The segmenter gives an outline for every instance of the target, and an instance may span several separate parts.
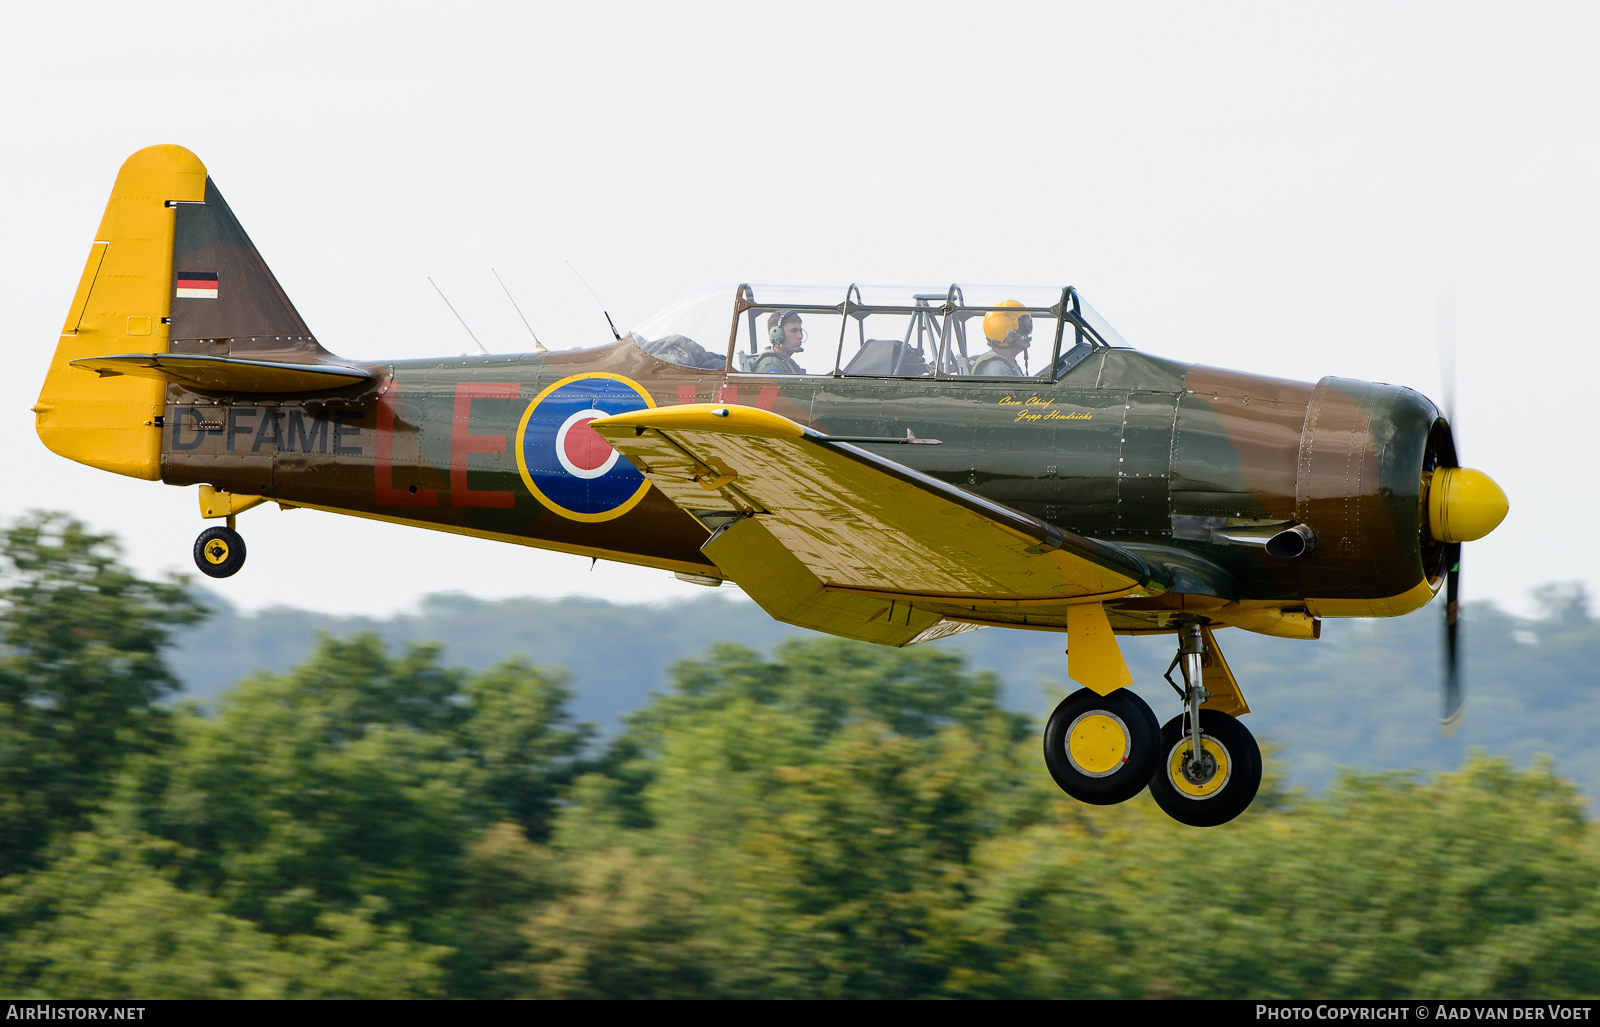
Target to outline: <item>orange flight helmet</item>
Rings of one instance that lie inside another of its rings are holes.
[[[1015,342],[1020,336],[1031,336],[1032,326],[1032,316],[1027,313],[1014,313],[1004,310],[992,310],[983,317],[983,327],[985,336],[988,341],[1004,345]],[[1022,308],[1023,304],[1015,300],[1007,300],[997,305],[1004,308]]]

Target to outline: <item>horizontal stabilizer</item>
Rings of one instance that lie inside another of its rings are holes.
[[[282,363],[190,354],[122,354],[72,360],[70,366],[98,372],[102,377],[122,375],[163,380],[201,391],[251,394],[316,392],[348,387],[373,379],[375,375],[362,369],[343,365]]]

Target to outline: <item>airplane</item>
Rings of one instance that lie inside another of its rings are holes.
[[[1505,494],[1487,474],[1460,466],[1446,413],[1408,387],[1328,377],[1310,384],[1172,361],[1135,350],[1071,287],[795,288],[741,284],[692,297],[598,347],[384,362],[345,359],[328,352],[300,316],[193,152],[165,144],[137,151],[121,167],[35,408],[39,438],[56,454],[109,472],[198,489],[201,518],[223,521],[195,540],[195,564],[213,578],[235,574],[247,555],[235,518],[267,501],[651,567],[709,587],[732,581],[776,620],[857,640],[902,647],[986,626],[1064,632],[1069,676],[1081,686],[1047,718],[1044,765],[1066,794],[1092,805],[1122,802],[1146,789],[1172,818],[1194,827],[1224,824],[1249,807],[1262,777],[1260,748],[1240,719],[1250,708],[1215,638],[1221,628],[1315,640],[1324,618],[1404,616],[1447,590],[1443,729],[1454,730],[1463,708],[1456,612],[1461,546],[1492,532],[1509,510]],[[1172,634],[1176,652],[1165,675],[1183,710],[1162,725],[1132,685],[1117,635]]]

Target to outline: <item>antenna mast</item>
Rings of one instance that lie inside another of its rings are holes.
[[[577,271],[569,261],[564,261],[570,269],[596,300],[597,304],[601,306],[604,315],[615,337],[619,342],[622,338],[603,303],[595,292]]]
[[[447,306],[456,317],[473,341],[482,355],[490,355],[488,351],[478,339],[438,286],[429,276],[427,279],[439,294]]]
[[[495,269],[491,268],[492,272],[501,286],[503,290],[523,321],[533,339],[536,352],[543,354],[548,352],[547,348],[540,341],[524,315]]]

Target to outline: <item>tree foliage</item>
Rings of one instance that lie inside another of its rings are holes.
[[[1083,807],[1056,791],[1040,763],[1036,728],[998,705],[999,682],[946,650],[891,650],[826,639],[787,643],[768,655],[725,643],[673,667],[673,682],[602,748],[574,717],[565,676],[516,659],[478,672],[442,666],[437,646],[391,648],[374,636],[321,637],[300,667],[241,681],[210,716],[160,703],[173,686],[160,658],[171,628],[198,615],[180,584],[144,583],[119,566],[109,540],[43,515],[0,532],[7,577],[0,599],[0,679],[9,719],[0,729],[0,989],[37,996],[158,997],[1568,997],[1600,994],[1600,840],[1576,793],[1544,762],[1524,771],[1479,752],[1453,773],[1346,773],[1317,801],[1269,785],[1245,817],[1210,831],[1177,826],[1143,796],[1115,808]],[[1589,623],[1575,600],[1554,596],[1576,632]]]
[[[376,924],[382,902],[371,897],[349,913],[325,911],[314,926],[315,934],[274,936],[250,921],[228,915],[217,898],[178,887],[158,865],[172,858],[172,844],[137,834],[84,834],[46,871],[0,880],[0,922],[7,927],[7,944],[0,946],[0,980],[10,992],[67,997],[170,999],[197,998],[359,998],[420,997],[440,993],[442,975],[439,965],[447,950],[416,943],[403,927]]]
[[[1373,997],[1594,995],[1600,979],[1600,852],[1579,798],[1545,763],[1525,772],[1480,753],[1451,775],[1345,773],[1326,801],[1268,792],[1247,816],[1221,828],[1197,831],[1172,822],[1144,796],[1116,808],[1082,807],[1056,792],[1039,767],[1034,736],[1020,737],[992,702],[992,682],[970,676],[952,705],[975,713],[900,732],[887,721],[900,704],[857,690],[858,702],[814,702],[817,682],[851,645],[829,642],[784,648],[772,662],[732,648],[678,667],[679,691],[640,716],[616,744],[611,772],[583,780],[554,837],[584,867],[593,859],[617,867],[621,851],[666,862],[698,895],[697,946],[674,945],[701,993],[716,995],[1050,997]],[[643,890],[673,878],[659,870],[632,890],[580,878],[562,916],[545,907],[535,922],[552,966],[538,981],[561,994],[592,994],[613,961],[661,928],[631,914]],[[871,658],[894,661],[906,695],[929,694],[924,676],[948,671],[923,657],[877,650]]]
[[[0,533],[0,795],[0,875],[39,864],[52,837],[87,826],[88,817],[109,792],[116,771],[130,754],[153,749],[164,736],[168,723],[156,704],[178,687],[160,655],[170,645],[172,628],[198,621],[203,610],[179,584],[141,580],[121,565],[114,541],[60,515],[33,514]]]
[[[509,824],[526,839],[543,839],[559,794],[574,770],[591,729],[571,723],[565,708],[571,693],[561,678],[514,660],[477,675],[439,667],[436,647],[413,645],[394,657],[371,635],[344,640],[324,637],[308,662],[287,676],[259,675],[227,694],[214,720],[184,713],[177,728],[182,744],[138,765],[130,783],[129,818],[139,829],[182,846],[175,863],[181,881],[217,897],[225,911],[278,934],[315,934],[329,912],[352,916],[373,901],[375,923],[404,925],[420,940],[449,946],[455,983],[487,987],[504,952],[474,935],[473,919],[460,916],[466,881],[472,880],[473,845],[493,824]]]

